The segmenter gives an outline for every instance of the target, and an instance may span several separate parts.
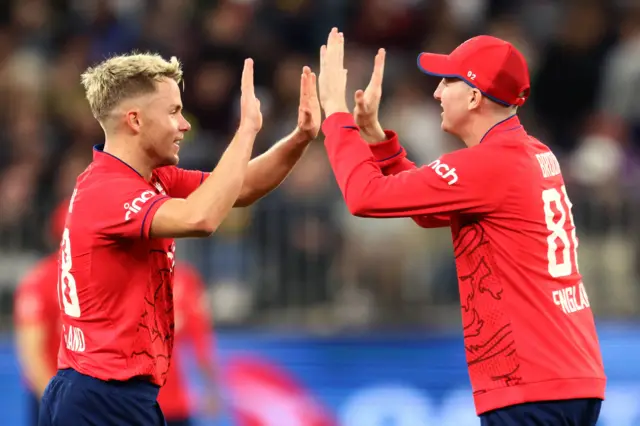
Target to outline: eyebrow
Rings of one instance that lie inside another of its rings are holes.
[[[170,108],[171,110],[175,110],[179,111],[182,110],[183,106],[180,104],[172,104]]]

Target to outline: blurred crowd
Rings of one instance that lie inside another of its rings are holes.
[[[255,58],[257,93],[262,102],[265,125],[257,140],[256,155],[295,129],[301,67],[307,64],[317,71],[318,51],[332,25],[344,31],[347,43],[345,59],[351,93],[367,85],[377,48],[388,49],[381,120],[383,126],[397,131],[412,160],[423,165],[462,145],[440,131],[440,106],[431,96],[438,82],[420,73],[415,64],[419,51],[446,53],[468,37],[484,32],[512,41],[527,57],[532,77],[532,96],[519,113],[528,131],[554,148],[562,164],[580,236],[580,267],[597,316],[618,318],[640,315],[639,241],[640,125],[640,10],[637,1],[595,0],[7,0],[0,3],[0,160],[0,314],[11,314],[11,295],[17,281],[36,258],[56,248],[47,231],[49,214],[70,192],[79,173],[92,159],[92,145],[102,142],[103,132],[91,115],[78,76],[88,66],[112,54],[138,50],[178,56],[185,68],[184,105],[193,128],[181,153],[181,167],[211,170],[237,127],[240,72],[244,57]],[[207,280],[212,313],[220,325],[266,324],[283,327],[308,327],[318,331],[399,325],[446,326],[459,321],[456,278],[448,229],[422,231],[409,220],[369,220],[352,218],[343,206],[320,140],[313,145],[288,180],[273,193],[250,209],[235,209],[212,239],[180,241],[178,256],[196,266]]]

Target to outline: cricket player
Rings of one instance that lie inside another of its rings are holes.
[[[451,227],[458,276],[466,356],[476,409],[483,426],[540,425],[595,426],[605,391],[606,379],[590,304],[578,267],[576,230],[559,163],[547,146],[525,132],[517,117],[517,109],[524,104],[530,92],[529,72],[524,57],[508,42],[489,36],[476,36],[457,47],[450,55],[421,53],[417,64],[424,73],[442,78],[433,96],[442,106],[442,129],[460,138],[467,147],[450,153],[421,168],[409,161],[394,132],[383,129],[377,121],[385,54],[382,49],[377,55],[372,80],[366,90],[356,92],[356,107],[352,116],[346,106],[346,72],[343,67],[344,37],[334,28],[320,54],[319,97],[327,117],[323,124],[327,154],[350,213],[363,217],[411,217],[421,228]]]
[[[204,383],[204,392],[200,407],[203,414],[213,415],[218,413],[219,405],[218,382],[219,378],[213,355],[213,341],[212,337],[213,329],[206,308],[205,288],[201,276],[193,266],[184,261],[177,261],[174,273],[174,287],[175,333],[176,349],[182,344],[191,343],[198,367],[200,373]],[[185,360],[175,349],[166,382],[159,392],[158,401],[166,420],[168,426],[192,426],[194,421],[193,416],[194,406],[188,384],[184,376],[184,368]]]
[[[260,103],[255,97],[252,59],[245,60],[241,83],[240,120],[238,130],[212,173],[185,170],[177,167],[181,142],[190,125],[183,116],[180,88],[182,69],[176,57],[166,60],[156,54],[131,54],[108,59],[83,73],[82,81],[91,110],[105,131],[105,144],[94,148],[93,161],[78,178],[69,205],[60,248],[58,293],[62,314],[62,341],[58,358],[58,372],[48,385],[43,395],[39,421],[40,426],[96,425],[145,426],[165,425],[165,420],[157,401],[159,389],[165,383],[174,345],[173,275],[175,255],[174,238],[209,236],[215,231],[232,207],[249,205],[269,192],[285,178],[319,130],[320,110],[317,100],[314,75],[307,66],[301,75],[301,98],[297,129],[257,159],[249,161],[255,138],[262,125]]]
[[[58,277],[58,255],[57,251],[39,260],[18,284],[14,297],[14,317],[16,346],[22,374],[28,391],[28,425],[37,425],[40,401],[47,384],[56,373],[57,356],[60,345],[60,312],[56,289]],[[58,247],[63,230],[69,200],[65,200],[54,211],[49,222],[49,232],[52,242]]]

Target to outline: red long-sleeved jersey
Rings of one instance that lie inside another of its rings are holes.
[[[577,262],[577,240],[570,203],[557,159],[546,146],[526,133],[515,115],[499,123],[489,130],[479,145],[447,154],[426,166],[418,168],[406,158],[406,153],[393,132],[387,132],[388,141],[369,147],[360,137],[358,129],[350,113],[335,113],[322,123],[328,157],[349,210],[358,217],[412,217],[421,227],[451,227],[459,284],[466,356],[477,414],[524,402],[581,398],[603,398],[606,382],[593,316]]]

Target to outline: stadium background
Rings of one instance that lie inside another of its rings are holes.
[[[597,317],[610,385],[601,423],[606,426],[640,425],[640,410],[635,403],[640,396],[639,270],[640,96],[640,8],[637,1],[485,0],[5,0],[0,3],[0,323],[0,424],[21,425],[22,391],[12,340],[12,297],[17,282],[33,262],[52,249],[46,230],[49,213],[71,191],[75,178],[91,159],[91,146],[101,141],[103,133],[90,114],[78,77],[87,66],[111,54],[137,49],[178,56],[185,64],[184,104],[193,128],[181,153],[182,167],[210,170],[230,139],[237,122],[238,85],[243,57],[252,56],[256,62],[256,82],[265,120],[257,142],[256,154],[295,127],[300,69],[305,63],[317,71],[317,52],[332,25],[346,32],[350,92],[366,86],[377,47],[388,49],[381,120],[385,127],[397,130],[412,159],[421,164],[461,145],[439,131],[440,107],[431,97],[437,81],[421,75],[414,63],[419,50],[447,52],[469,36],[486,32],[514,42],[528,59],[532,76],[532,96],[519,115],[529,131],[550,145],[562,161],[580,237],[580,268]],[[408,220],[366,220],[350,217],[342,204],[320,140],[312,146],[286,183],[251,209],[235,209],[212,239],[180,241],[177,256],[194,264],[206,278],[209,304],[217,329],[217,353],[226,376],[222,384],[226,406],[220,419],[204,419],[202,424],[232,424],[229,415],[251,401],[254,409],[264,413],[264,425],[306,425],[300,410],[308,395],[345,425],[475,425],[461,341],[457,286],[448,230],[421,231]],[[297,381],[288,391],[265,388],[242,375],[249,370]],[[188,370],[197,398],[198,374]]]

